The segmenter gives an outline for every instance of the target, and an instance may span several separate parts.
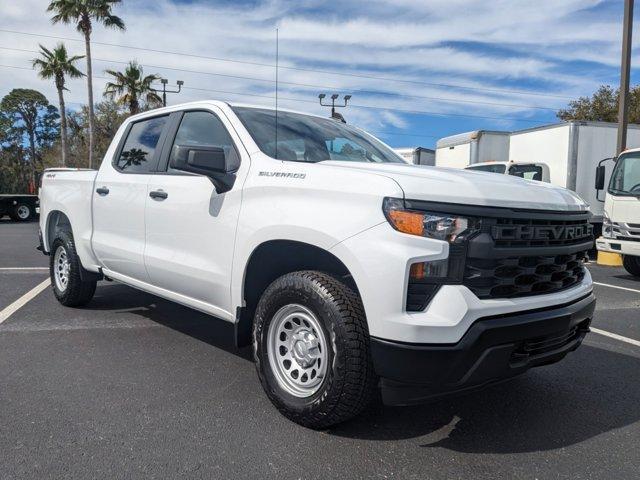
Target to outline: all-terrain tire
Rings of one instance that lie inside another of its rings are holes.
[[[640,257],[627,255],[623,255],[623,265],[627,272],[633,276],[640,277]]]
[[[63,305],[71,307],[81,306],[86,304],[92,299],[96,289],[97,282],[94,280],[83,281],[80,272],[82,266],[76,251],[73,235],[67,231],[58,231],[52,243],[50,254],[50,277],[54,294],[58,301]],[[56,254],[60,249],[65,252],[69,264],[66,285],[63,289],[56,280],[55,269],[60,267],[56,263]]]
[[[253,345],[256,368],[261,383],[268,397],[284,416],[303,426],[316,429],[326,428],[353,418],[365,409],[374,396],[376,379],[371,360],[367,322],[360,297],[349,287],[334,277],[318,271],[299,271],[284,275],[273,282],[264,292],[258,303],[253,326]],[[276,312],[288,305],[300,305],[312,312],[318,320],[327,341],[328,362],[324,377],[317,391],[308,397],[294,396],[281,386],[269,360],[267,345],[270,325]]]

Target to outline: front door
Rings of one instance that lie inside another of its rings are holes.
[[[223,148],[226,155],[241,155],[239,139],[230,133],[226,117],[218,109],[210,111],[200,110],[180,112],[180,117],[175,123],[177,129],[173,142],[168,139],[163,154],[163,159],[168,165],[164,173],[159,172],[149,181],[146,211],[146,234],[145,261],[150,280],[153,285],[206,304],[205,309],[218,316],[229,319],[234,317],[231,306],[230,290],[232,263],[236,229],[240,208],[242,183],[248,167],[248,158],[243,158],[232,189],[220,195],[209,177],[172,170],[170,165],[177,146],[213,146]]]
[[[107,269],[143,282],[148,282],[148,277],[144,264],[145,222],[145,206],[148,200],[148,184],[156,167],[162,145],[163,133],[168,122],[168,115],[138,121],[130,124],[112,162],[104,160],[98,173],[93,195],[93,230],[92,245],[95,253],[101,264]]]

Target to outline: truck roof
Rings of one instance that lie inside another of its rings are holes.
[[[395,151],[399,153],[401,152],[404,153],[411,153],[417,151],[425,151],[431,153],[435,153],[435,150],[428,148],[419,146],[417,147],[402,147],[394,148]]]
[[[201,106],[205,104],[211,104],[222,108],[227,107],[237,107],[252,108],[275,111],[275,107],[267,105],[260,105],[237,102],[230,102],[212,99],[207,99],[190,102],[187,102],[151,110],[139,113],[128,118],[127,120],[132,119],[144,118],[148,116],[155,115],[159,113],[167,112],[168,113],[192,107]],[[327,117],[311,113],[277,107],[279,112],[284,112],[300,114],[326,119],[329,117]]]
[[[444,148],[451,147],[471,142],[471,141],[476,139],[485,134],[508,136],[512,132],[505,131],[483,130],[475,130],[473,131],[465,132],[458,134],[445,137],[438,140],[436,144],[436,148]]]

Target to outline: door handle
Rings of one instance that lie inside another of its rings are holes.
[[[104,196],[108,194],[109,194],[109,189],[106,187],[99,187],[101,188],[97,188],[96,191],[99,195]]]
[[[155,191],[151,191],[149,194],[150,197],[154,199],[163,200],[167,198],[168,197],[168,193],[162,190],[157,190]]]

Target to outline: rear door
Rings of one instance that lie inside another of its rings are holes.
[[[145,224],[145,205],[148,199],[147,186],[157,166],[166,131],[169,115],[164,115],[144,119],[130,124],[126,130],[111,162],[104,160],[100,168],[93,193],[93,219],[94,225],[92,243],[95,254],[105,268],[112,271],[143,282],[148,282],[148,276],[144,264]]]
[[[165,170],[154,175],[148,187],[149,195],[146,208],[146,236],[145,259],[146,267],[153,285],[207,304],[201,307],[220,317],[232,317],[230,291],[230,285],[234,243],[241,201],[241,190],[248,168],[249,160],[246,154],[242,157],[233,187],[225,193],[219,193],[209,177],[174,170],[169,166],[177,146],[209,146],[222,148],[227,156],[242,154],[240,140],[222,112],[214,106],[211,110],[196,110],[174,113],[170,122],[174,127],[167,139],[159,170]]]

